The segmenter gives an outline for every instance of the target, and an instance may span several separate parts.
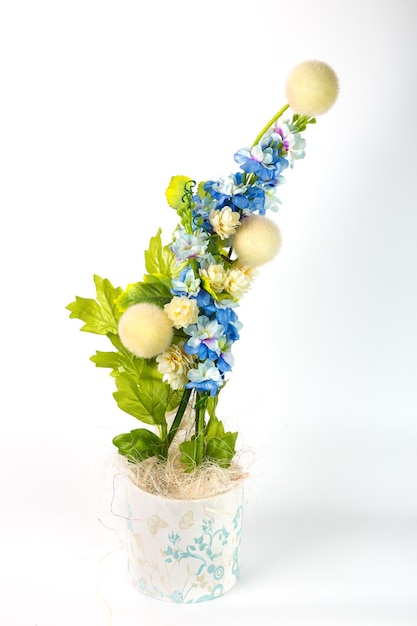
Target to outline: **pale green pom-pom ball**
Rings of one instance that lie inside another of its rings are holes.
[[[286,98],[292,110],[297,113],[308,116],[317,116],[325,113],[329,110],[336,100],[338,95],[339,87],[338,79],[336,74],[332,68],[324,62],[315,60],[310,60],[301,63],[294,67],[287,78],[286,89]]]
[[[151,358],[156,356],[166,350],[172,342],[173,334],[173,330],[172,323],[169,319],[165,311],[153,304],[147,303],[140,303],[131,306],[124,312],[119,321],[118,331],[121,342],[130,352],[136,356],[143,358]]]
[[[251,215],[243,220],[241,225],[237,230],[233,238],[233,247],[240,262],[244,265],[251,267],[258,267],[272,260],[277,254],[281,246],[281,236],[279,228],[273,221],[266,217],[259,215]]]

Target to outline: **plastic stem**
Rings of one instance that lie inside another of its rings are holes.
[[[288,103],[282,107],[274,116],[268,123],[260,132],[256,138],[253,144],[253,146],[257,145],[265,133],[280,116],[289,108],[289,104]]]

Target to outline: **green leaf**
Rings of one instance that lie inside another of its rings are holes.
[[[97,300],[76,296],[76,300],[65,307],[71,312],[70,318],[76,318],[86,323],[81,328],[82,331],[105,335],[109,333],[117,334],[118,330],[118,321],[120,317],[120,312],[115,302],[122,292],[122,288],[114,288],[108,279],[103,279],[95,274],[94,279],[96,287]]]
[[[119,454],[125,456],[131,461],[138,462],[155,455],[162,455],[166,452],[164,442],[154,433],[146,429],[136,429],[128,433],[119,435],[113,438],[113,443],[118,449]]]
[[[219,394],[216,394],[213,398],[211,395],[208,399],[206,409],[210,418],[215,419],[215,412],[218,402],[219,398]]]
[[[179,274],[180,271],[183,264],[179,264],[176,259],[175,256],[168,246],[163,247],[161,239],[161,229],[159,229],[155,237],[151,238],[149,247],[147,251],[145,251],[145,263],[148,273],[162,278],[166,277],[170,278]]]
[[[227,432],[221,437],[212,437],[207,443],[205,451],[205,456],[213,460],[221,467],[228,468],[235,454],[235,446],[238,433]]]
[[[181,453],[180,459],[185,467],[185,472],[188,473],[194,470],[197,464],[196,456],[197,454],[197,447],[194,440],[189,441],[184,441],[179,445],[179,449]]]
[[[112,344],[116,348],[117,352],[112,351],[106,352],[97,351],[90,359],[97,367],[109,368],[113,370],[111,375],[115,376],[122,372],[126,371],[138,379],[140,376],[145,363],[145,360],[135,356],[126,349],[121,342],[119,336],[109,333],[108,336]]]
[[[168,404],[166,408],[167,413],[168,412],[172,411],[178,407],[181,401],[183,395],[183,391],[182,389],[180,390],[172,390],[172,393]]]
[[[123,367],[123,356],[118,353],[112,351],[108,352],[96,351],[96,354],[91,357],[90,360],[95,363],[96,367],[108,368],[116,370],[119,370],[119,368]]]
[[[223,423],[214,416],[209,413],[210,417],[209,421],[206,427],[205,437],[207,441],[214,437],[223,437],[224,433],[224,428]]]
[[[121,311],[124,311],[132,305],[143,302],[155,304],[161,308],[172,299],[172,294],[168,285],[158,278],[149,276],[146,282],[140,282],[128,285],[127,289],[117,298],[117,305]]]
[[[121,372],[116,378],[117,391],[113,394],[119,407],[124,411],[145,423],[153,425],[160,425],[166,423],[165,416],[167,406],[171,395],[171,391],[169,385],[155,378],[147,378],[142,369],[142,373],[139,386],[137,379],[128,372]]]

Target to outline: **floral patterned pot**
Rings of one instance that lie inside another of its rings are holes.
[[[146,595],[162,600],[180,603],[194,603],[213,599],[225,593],[236,583],[239,575],[241,531],[243,499],[243,480],[229,491],[214,497],[195,500],[180,500],[161,497],[142,491],[129,480],[126,485],[127,493],[127,549],[129,574],[136,587]]]

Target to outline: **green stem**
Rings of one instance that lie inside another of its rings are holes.
[[[173,440],[178,429],[187,406],[193,389],[185,389],[179,405],[176,414],[169,431],[167,439],[167,447],[169,448]]]
[[[207,401],[207,395],[205,394],[203,395],[197,394],[197,401],[195,407],[195,413],[196,411],[195,420],[195,461],[197,466],[200,465],[203,459],[204,449],[204,442],[205,416]]]
[[[280,109],[268,123],[261,131],[256,138],[253,144],[253,146],[257,145],[265,133],[284,112],[289,108],[289,104],[286,104]]]

